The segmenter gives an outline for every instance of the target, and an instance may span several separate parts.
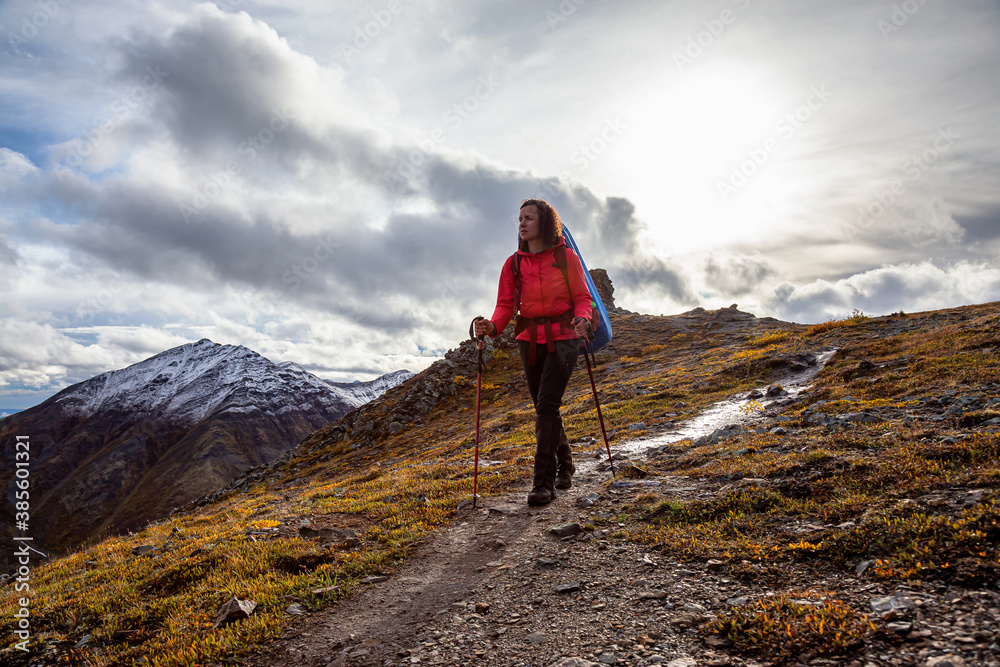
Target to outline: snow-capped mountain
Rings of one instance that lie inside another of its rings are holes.
[[[340,383],[329,383],[335,388],[343,392],[358,404],[354,407],[359,407],[379,397],[388,390],[402,383],[415,375],[411,371],[401,370],[386,374],[368,382]]]
[[[404,382],[416,374],[406,370],[399,370],[381,376],[373,380],[364,382],[357,381],[350,383],[340,383],[327,380],[321,380],[338,393],[343,400],[356,408],[376,399],[388,390]],[[311,375],[295,362],[286,361],[278,364],[281,368],[304,374]]]
[[[329,383],[290,362],[276,363],[242,346],[220,345],[206,339],[173,348],[127,368],[104,373],[66,389],[36,407],[12,415],[0,423],[0,440],[4,447],[0,486],[10,501],[14,499],[14,435],[28,435],[31,440],[31,531],[36,543],[58,550],[107,532],[131,528],[225,485],[245,470],[274,460],[309,434],[414,375],[400,370],[367,383]],[[13,501],[0,507],[0,521],[11,526]]]
[[[123,369],[105,373],[71,387],[51,399],[67,416],[88,417],[103,410],[127,410],[139,417],[154,417],[178,423],[195,423],[210,415],[264,410],[273,414],[320,407],[343,413],[360,406],[413,375],[408,371],[399,371],[366,383],[332,383],[309,373],[293,362],[274,363],[246,347],[216,344],[206,338],[195,343],[185,344]]]

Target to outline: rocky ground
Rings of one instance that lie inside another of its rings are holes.
[[[724,638],[699,632],[704,623],[730,610],[790,590],[843,600],[870,618],[877,630],[841,655],[818,657],[807,652],[787,659],[782,664],[858,666],[1000,667],[1000,594],[996,583],[969,588],[918,580],[901,581],[871,578],[864,562],[846,571],[822,562],[681,562],[623,538],[631,526],[622,508],[634,505],[636,496],[654,490],[661,498],[704,499],[743,485],[789,481],[744,479],[724,480],[668,475],[611,481],[606,460],[580,455],[575,485],[547,507],[530,508],[523,502],[526,489],[507,497],[481,499],[475,509],[468,502],[457,510],[454,523],[425,545],[400,570],[372,581],[360,593],[332,608],[302,618],[287,634],[251,661],[252,665],[574,665],[667,665],[674,667],[770,664],[751,655],[734,653]],[[868,409],[827,418],[820,403],[805,413],[801,428],[836,429],[892,418],[931,424],[998,406],[996,387],[979,392],[925,397],[903,416],[894,408]],[[907,502],[940,509],[968,507],[991,495],[992,489],[942,489]],[[774,411],[753,428],[795,430]],[[811,538],[834,526],[802,524],[790,529]],[[708,434],[717,441],[737,431],[731,428]],[[970,428],[996,428],[986,419]],[[635,462],[645,466],[645,453],[635,455]]]

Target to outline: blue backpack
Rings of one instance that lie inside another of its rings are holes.
[[[605,347],[612,338],[612,329],[608,313],[579,249],[567,227],[562,224],[562,234],[567,246],[573,250],[580,259],[588,289],[591,295],[594,314],[592,318],[593,337],[589,346],[593,351],[597,351]],[[565,253],[555,253],[556,265],[560,270],[569,285],[567,260]],[[520,282],[519,261],[516,261],[513,267],[516,287],[514,292],[519,295],[520,291]],[[515,261],[520,257],[515,252]]]
[[[567,245],[575,252],[580,259],[589,291],[592,297],[592,306],[595,312],[594,323],[594,337],[592,341],[592,348],[595,352],[605,347],[612,340],[612,329],[608,313],[580,251],[575,241],[567,228],[563,224],[562,233]]]

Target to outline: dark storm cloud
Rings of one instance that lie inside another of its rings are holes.
[[[298,234],[260,212],[245,220],[245,216],[220,205],[209,208],[188,224],[179,213],[177,203],[150,185],[122,182],[106,183],[99,188],[74,179],[53,180],[53,189],[89,219],[73,226],[49,225],[39,233],[96,257],[117,268],[148,279],[185,286],[209,294],[223,284],[245,285],[270,295],[274,304],[293,302],[340,313],[361,326],[391,332],[409,329],[426,318],[418,305],[443,301],[450,307],[472,308],[493,297],[503,259],[515,250],[517,204],[537,190],[538,180],[523,174],[482,165],[457,165],[431,155],[420,191],[434,202],[432,213],[391,214],[383,227],[362,226],[331,209],[327,221],[330,232]],[[603,265],[614,279],[621,274],[623,287],[653,289],[687,305],[696,300],[683,276],[661,260],[625,253],[638,247],[635,236],[640,227],[629,201],[613,197],[601,202],[589,191],[550,182],[546,188],[589,236],[588,257],[592,268]],[[405,312],[396,301],[391,313],[384,304],[394,297],[411,298],[415,312]]]
[[[486,209],[498,216],[501,197],[470,191],[463,200],[477,204],[480,214],[470,218],[452,213],[448,199],[440,204],[442,212],[424,216],[391,216],[384,229],[372,229],[370,223],[335,208],[323,213],[323,232],[302,234],[263,212],[234,211],[220,200],[199,205],[190,191],[168,193],[160,183],[114,177],[101,183],[64,175],[50,184],[67,211],[79,216],[82,222],[69,226],[40,223],[45,235],[145,278],[211,289],[217,281],[282,292],[288,298],[308,299],[310,294],[389,293],[425,297],[434,290],[426,278],[452,263],[469,268],[474,261],[456,262],[487,228]],[[164,36],[139,32],[119,45],[125,64],[117,76],[126,81],[155,76],[160,83],[151,94],[149,120],[163,128],[194,170],[213,165],[224,166],[238,148],[254,152],[240,163],[239,177],[233,175],[231,188],[276,188],[295,177],[296,162],[308,158],[330,175],[341,173],[383,189],[387,182],[385,175],[399,163],[399,150],[377,146],[370,131],[342,128],[318,132],[303,126],[286,103],[316,76],[316,63],[291,51],[272,31],[244,16],[227,16],[209,8],[199,8],[188,21]],[[267,127],[274,139],[259,153],[245,142],[248,136],[258,136]],[[500,180],[488,175],[478,179],[488,194]],[[342,238],[344,229],[351,229],[349,242]],[[209,191],[203,182],[194,192]]]
[[[333,172],[370,182],[379,182],[394,164],[393,156],[376,146],[375,132],[358,128],[330,131],[338,122],[322,116],[322,109],[308,109],[320,117],[301,118],[303,95],[327,95],[321,103],[353,113],[354,108],[368,100],[347,94],[334,70],[323,70],[313,60],[294,51],[270,28],[246,15],[230,16],[204,5],[195,10],[188,21],[164,36],[140,32],[118,45],[124,62],[116,77],[125,82],[155,80],[159,83],[150,94],[150,117],[167,131],[173,143],[183,151],[195,168],[207,166],[219,170],[236,160],[244,177],[256,176],[259,182],[273,185],[299,176],[299,159],[308,155]]]
[[[364,328],[390,335],[412,329],[421,324],[415,312],[402,312],[397,309],[391,309],[384,307],[372,307],[373,303],[378,304],[380,300],[376,297],[371,297],[358,304],[341,302],[337,303],[337,312],[352,322]]]
[[[651,288],[664,294],[677,303],[684,305],[696,305],[701,301],[692,289],[682,271],[669,265],[658,257],[645,257],[608,271],[621,276],[620,286],[639,289]]]
[[[597,222],[597,234],[604,252],[613,257],[620,258],[633,256],[638,254],[638,234],[644,226],[635,216],[635,206],[627,199],[620,197],[608,197],[604,209],[598,213]]]
[[[730,257],[720,260],[714,257],[709,257],[705,262],[705,281],[707,285],[719,291],[725,296],[741,296],[753,291],[767,278],[773,274],[771,267],[765,262],[757,258],[751,257],[739,256]]]
[[[303,255],[305,242],[294,238],[288,231],[260,216],[248,222],[223,209],[214,209],[195,224],[185,222],[176,203],[148,184],[116,182],[91,190],[88,206],[82,211],[85,221],[70,226],[36,222],[36,231],[41,235],[98,257],[111,265],[148,279],[193,286],[206,279],[261,284],[286,257],[294,257]],[[53,192],[60,192],[57,180],[53,179]],[[68,199],[65,203],[69,207],[74,201]]]
[[[9,267],[15,267],[19,262],[19,256],[15,249],[8,244],[5,238],[0,237],[0,266]]]
[[[972,214],[961,216],[956,216],[956,221],[964,231],[963,239],[969,243],[994,242],[1000,239],[1000,209],[977,214]]]
[[[248,220],[221,206],[213,206],[191,223],[185,223],[175,201],[141,185],[119,182],[88,190],[77,180],[53,181],[53,191],[67,197],[66,205],[89,202],[82,211],[90,221],[72,226],[49,225],[39,232],[145,278],[212,290],[215,282],[242,284],[259,289],[282,291],[289,299],[313,302],[315,294],[327,298],[359,293],[372,295],[371,309],[380,297],[403,294],[425,302],[446,293],[469,300],[493,289],[503,258],[516,248],[516,208],[523,194],[533,192],[537,181],[524,175],[483,166],[462,168],[435,157],[428,195],[436,202],[433,214],[393,214],[383,228],[355,226],[345,233],[350,221],[330,218],[330,232],[300,235],[260,213]],[[629,285],[649,283],[666,287],[670,294],[683,294],[682,283],[661,261],[649,259],[635,263],[619,249],[635,247],[632,204],[619,198],[595,206],[596,198],[587,192],[586,223],[608,239],[617,265],[626,262]],[[360,320],[385,324],[380,314],[365,318],[355,315]],[[593,245],[594,257],[602,256],[597,243]]]
[[[501,259],[515,250],[517,209],[521,199],[540,196],[554,205],[586,250],[590,267],[607,267],[614,277],[618,270],[628,273],[631,285],[666,288],[670,295],[680,294],[691,299],[683,280],[659,260],[642,256],[638,249],[637,235],[643,226],[634,216],[635,207],[626,198],[610,197],[602,201],[586,188],[552,179],[541,180],[522,172],[500,169],[481,164],[457,164],[439,156],[428,156],[426,165],[417,178],[407,183],[436,203],[440,213],[433,217],[399,216],[392,219],[384,237],[384,252],[390,267],[395,267],[394,289],[413,290],[426,283],[434,293],[450,275],[469,282],[481,281],[484,273],[491,292],[499,271],[499,263],[482,271],[483,258]]]
[[[316,63],[291,51],[271,30],[245,16],[233,17],[204,8],[165,36],[138,32],[119,46],[125,63],[118,76],[127,82],[156,73],[162,83],[152,94],[149,118],[160,124],[196,170],[205,163],[220,165],[252,136],[281,116],[280,134],[241,173],[234,187],[247,187],[251,175],[265,190],[295,176],[296,165],[306,158],[326,173],[341,174],[366,182],[376,200],[402,202],[422,197],[431,200],[429,213],[389,213],[384,225],[335,208],[322,212],[324,233],[301,234],[259,212],[248,214],[229,209],[220,199],[196,210],[188,192],[165,197],[159,184],[112,180],[100,187],[71,178],[58,185],[66,206],[84,210],[88,222],[69,228],[52,227],[49,231],[71,245],[148,278],[192,285],[220,280],[280,292],[284,298],[312,302],[314,298],[366,293],[377,299],[389,295],[407,295],[424,302],[446,292],[459,297],[477,297],[482,288],[454,286],[481,283],[486,276],[491,291],[503,257],[515,248],[517,202],[536,193],[538,180],[523,173],[472,163],[459,164],[415,147],[382,145],[368,131],[334,125],[321,132],[305,127],[285,102],[301,92],[294,83],[316,73]],[[627,201],[609,202],[610,220],[617,224]],[[356,320],[381,326],[383,318],[374,311],[369,317],[354,312]],[[498,265],[484,269],[484,256]],[[621,235],[612,235],[612,246],[621,244]],[[371,301],[359,307],[378,308]]]
[[[203,9],[166,35],[137,32],[117,46],[124,59],[117,76],[124,84],[154,75],[158,82],[152,114],[169,130],[176,144],[197,154],[220,146],[227,149],[267,126],[274,114],[288,106],[289,95],[294,94],[297,59],[305,60],[284,47],[276,35],[245,15],[235,17]]]

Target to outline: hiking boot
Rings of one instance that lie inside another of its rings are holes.
[[[555,485],[555,488],[564,490],[572,487],[572,476],[575,472],[575,467],[572,463],[565,466],[561,466],[557,473]]]
[[[544,505],[554,500],[556,496],[553,490],[544,486],[535,486],[527,497],[527,501],[528,505]]]

